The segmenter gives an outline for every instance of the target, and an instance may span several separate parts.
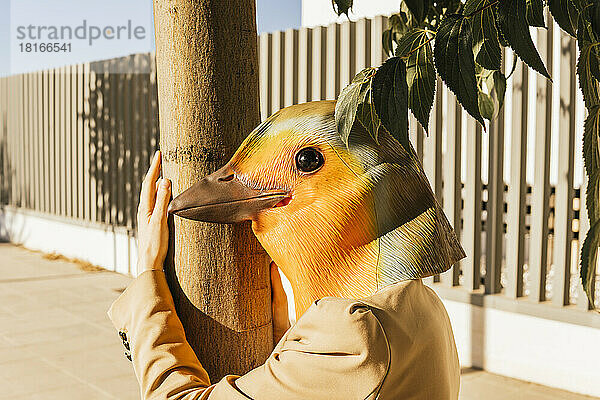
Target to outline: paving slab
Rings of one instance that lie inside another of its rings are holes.
[[[86,272],[78,264],[64,260],[51,260],[38,253],[9,244],[0,244],[0,400],[54,400],[97,400],[134,400],[139,398],[137,383],[131,365],[123,356],[122,345],[106,314],[108,307],[131,281],[130,277],[107,271]],[[466,368],[462,372],[460,400],[581,400],[593,398],[496,375],[484,371]]]

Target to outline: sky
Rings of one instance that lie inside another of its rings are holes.
[[[154,50],[152,10],[152,0],[105,0],[101,2],[88,0],[0,0],[0,76],[49,68],[81,62],[113,58],[130,54],[148,52]],[[299,27],[301,22],[301,0],[257,0],[257,20],[259,33]],[[58,43],[59,51],[48,53],[39,47],[41,43]]]

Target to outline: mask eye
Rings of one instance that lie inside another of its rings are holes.
[[[299,170],[306,173],[313,172],[320,168],[323,164],[324,160],[323,156],[317,149],[310,147],[299,150],[296,156],[296,165]]]

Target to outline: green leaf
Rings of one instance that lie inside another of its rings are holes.
[[[598,205],[598,201],[600,194],[600,170],[597,169],[588,174],[588,180],[586,192],[586,205],[590,221],[595,221],[600,220],[600,213]]]
[[[381,126],[381,122],[376,112],[375,107],[372,100],[372,93],[371,86],[370,84],[362,89],[365,90],[365,100],[358,108],[356,117],[361,124],[368,132],[373,139],[377,142],[378,140],[378,133]]]
[[[570,0],[548,0],[548,6],[553,18],[563,30],[575,38],[578,22],[578,17],[579,13],[574,3]]]
[[[493,71],[486,70],[481,74],[484,76],[485,82],[487,88],[487,92],[492,100],[494,104],[494,118],[498,115],[499,110],[502,108],[505,96],[506,88],[506,77],[499,71]],[[478,99],[480,103],[479,102],[480,111],[482,106],[481,99]]]
[[[495,92],[499,107],[499,109],[502,108],[505,96],[507,81],[505,76],[499,71],[494,71],[492,75],[493,79],[494,92]]]
[[[515,52],[527,65],[535,70],[542,75],[550,79],[548,72],[533,42],[529,31],[529,27],[526,16],[526,3],[522,0],[499,0],[498,7],[498,26],[499,30]]]
[[[526,18],[530,26],[539,27],[545,27],[544,14],[544,5],[543,0],[527,0]]]
[[[392,38],[393,34],[392,32],[392,28],[391,28],[384,31],[383,30],[382,39],[382,44],[384,52],[387,56],[390,56],[393,52],[393,42]]]
[[[464,10],[464,14],[472,18],[472,29],[474,48],[477,63],[483,67],[490,70],[500,70],[501,56],[500,44],[498,40],[498,34],[496,26],[494,13],[495,9],[493,6],[496,0],[467,0]]]
[[[585,104],[587,108],[600,104],[600,93],[598,85],[598,81],[594,77],[600,75],[598,68],[598,56],[596,52],[596,48],[591,44],[585,43],[580,51],[577,67],[577,72],[579,79],[579,84],[582,91]]]
[[[373,103],[375,107],[376,113],[384,127],[393,135],[408,152],[410,147],[408,134],[408,90],[406,78],[406,66],[403,60],[398,57],[393,57],[384,62],[379,68],[373,78],[371,87]]]
[[[494,103],[492,98],[489,94],[479,91],[478,96],[478,104],[481,115],[488,120],[492,120],[494,117]]]
[[[598,255],[598,249],[600,245],[600,219],[591,225],[583,244],[581,254],[581,260],[580,275],[582,284],[585,292],[591,304],[594,304],[594,295],[595,290],[594,279],[597,267],[596,263]]]
[[[406,13],[402,12],[394,14],[389,18],[388,22],[390,27],[389,29],[391,33],[390,40],[396,41],[404,34],[411,29],[410,26],[411,24],[408,17]]]
[[[600,209],[598,206],[599,197],[598,196],[598,180],[600,168],[600,150],[598,146],[600,131],[600,106],[597,105],[590,109],[584,124],[583,149],[584,162],[589,180],[586,200],[589,219],[593,221],[600,219]]]
[[[600,4],[599,2],[595,2],[590,8],[589,13],[590,13],[591,25],[593,31],[596,36],[600,36]]]
[[[473,39],[471,31],[471,26],[468,19],[461,15],[453,14],[445,17],[441,22],[437,32],[434,47],[434,56],[435,66],[440,76],[456,96],[458,101],[471,116],[484,125],[478,106],[478,91],[475,73],[475,66],[473,54]]]
[[[353,4],[353,0],[332,0],[332,5],[334,9],[334,10],[338,16],[339,16],[345,13],[348,18],[348,11],[352,8]]]
[[[585,104],[587,109],[600,104],[600,90],[597,78],[600,74],[598,67],[599,63],[598,46],[599,39],[593,29],[591,20],[593,15],[588,8],[579,15],[577,34],[577,40],[580,50],[577,65],[577,73]]]
[[[415,18],[419,23],[423,22],[431,6],[432,0],[403,0],[403,1],[409,10]]]
[[[370,83],[370,78],[373,74],[374,68],[366,68],[357,74],[353,79],[350,84],[345,87],[341,92],[336,103],[334,117],[335,115],[336,127],[338,132],[343,142],[347,145],[349,136],[356,117],[357,110],[360,104],[364,102],[366,94],[363,87],[369,87]]]
[[[498,40],[501,46],[506,47],[510,47],[510,44],[502,34],[500,30],[497,17],[495,17],[496,22],[496,26],[498,33]]]
[[[506,74],[506,79],[510,78],[514,72],[515,71],[518,59],[516,54],[513,54],[513,60],[511,69],[508,74],[507,76]]]
[[[589,67],[591,75],[598,81],[600,81],[600,64],[599,66],[600,61],[598,56],[597,53],[597,48],[590,51],[597,55],[594,57],[590,57],[589,61],[590,65]]]
[[[431,46],[432,35],[427,31],[422,29],[415,29],[403,36],[398,43],[395,55],[406,59],[406,71],[408,90],[408,105],[414,115],[426,132],[428,132],[428,122],[434,99],[435,91],[436,74],[433,62],[433,52]]]

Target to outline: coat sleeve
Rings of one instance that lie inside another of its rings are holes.
[[[189,400],[194,399],[225,400],[264,399],[290,400],[301,399],[323,400],[375,398],[389,368],[390,359],[387,338],[378,320],[366,305],[352,300],[326,298],[313,305],[285,335],[265,363],[242,377],[228,376],[211,387],[208,375],[201,365],[187,341],[163,272],[159,271],[148,271],[141,274],[112,305],[109,316],[128,348],[143,399]]]
[[[198,360],[194,352],[186,340],[184,329],[175,311],[174,304],[163,271],[146,271],[136,278],[112,305],[108,312],[109,316],[123,341],[126,356],[132,361],[134,370],[139,383],[142,399],[177,399],[188,400],[205,398],[209,393],[210,380],[207,373]]]

